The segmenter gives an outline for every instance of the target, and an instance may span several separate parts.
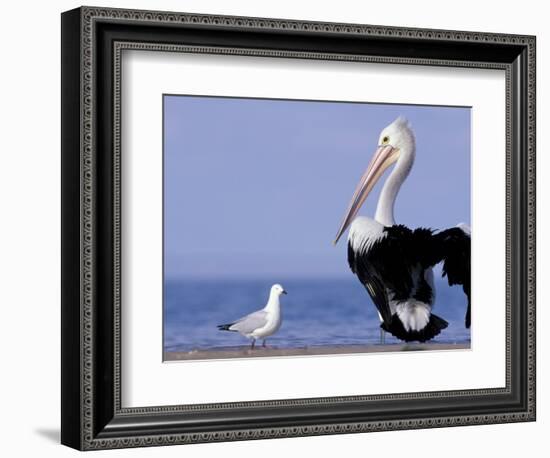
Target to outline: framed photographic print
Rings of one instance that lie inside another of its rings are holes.
[[[335,248],[331,241],[354,188],[349,179],[367,166],[367,143],[403,142],[400,154],[384,146],[378,154],[389,154],[385,167],[397,162],[382,188],[376,209],[388,227],[396,224],[392,210],[414,226],[427,220],[440,227],[470,220],[470,107],[459,107],[231,97],[164,95],[164,284],[164,356],[167,361],[197,359],[363,353],[377,351],[444,349],[470,349],[470,323],[466,323],[469,289],[469,236],[461,229],[453,228],[433,234],[426,230],[409,234],[403,226],[377,240],[380,228],[359,216],[350,228],[351,253],[348,261],[345,242]],[[374,307],[364,307],[378,276],[404,296],[401,306],[372,297]],[[444,257],[451,269],[458,269],[456,282],[465,288],[451,288],[441,274]],[[440,196],[425,210],[418,196],[429,196],[431,188],[440,190]],[[439,303],[444,303],[446,320],[431,312],[437,288]],[[414,267],[422,256],[435,256],[428,268]],[[415,158],[415,148],[422,138],[429,139],[421,157]],[[399,265],[416,275],[415,269],[427,279],[411,278]],[[389,124],[380,135],[376,130],[385,118]],[[415,247],[425,236],[427,244],[417,253]],[[398,189],[406,182],[408,186],[397,201]],[[364,186],[371,187],[378,176],[369,169],[373,179]],[[372,249],[364,250],[362,245],[372,243]],[[386,273],[384,265],[398,270]],[[397,312],[404,319],[390,319]],[[375,209],[365,198],[365,207]]]
[[[62,14],[62,443],[82,450],[527,421],[535,420],[535,37],[527,36],[83,7]]]

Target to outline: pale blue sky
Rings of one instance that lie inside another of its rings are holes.
[[[351,275],[346,260],[346,235],[335,247],[331,244],[358,181],[374,152],[381,129],[401,115],[409,119],[415,132],[417,147],[416,161],[396,200],[395,215],[397,222],[412,227],[443,228],[470,221],[470,109],[461,107],[441,107],[333,102],[295,101],[185,96],[164,96],[164,215],[165,277],[314,277]],[[366,201],[360,214],[372,216],[385,175]]]

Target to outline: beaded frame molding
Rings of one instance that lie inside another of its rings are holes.
[[[83,7],[62,14],[62,444],[83,450],[408,429],[528,421],[535,421],[535,39],[531,36],[238,17]],[[347,61],[501,69],[506,75],[506,387],[489,389],[227,403],[128,408],[121,407],[120,294],[120,201],[121,157],[120,132],[121,53],[124,49]]]

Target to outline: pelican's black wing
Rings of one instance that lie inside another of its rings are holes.
[[[380,314],[385,325],[389,327],[392,320],[392,316],[389,304],[388,290],[392,291],[392,299],[399,301],[408,299],[411,295],[413,288],[412,272],[419,267],[424,269],[430,267],[429,263],[434,256],[430,254],[432,243],[432,231],[428,229],[417,229],[413,231],[402,225],[396,225],[384,228],[384,235],[370,245],[369,248],[361,252],[354,251],[352,245],[348,243],[348,261],[351,269],[357,276],[368,292]],[[418,294],[430,295],[427,299],[431,299],[431,289],[426,285]],[[424,283],[423,277],[421,283]]]
[[[470,300],[471,268],[471,237],[459,227],[455,227],[433,234],[433,240],[432,250],[434,264],[443,261],[443,276],[447,277],[449,285],[461,285],[468,301],[467,310],[465,318],[465,325],[468,329],[471,324],[471,305]]]
[[[353,273],[355,273],[369,294],[377,309],[384,323],[391,323],[391,313],[385,285],[384,282],[376,268],[371,264],[367,256],[357,253],[352,249],[351,244],[348,244],[348,262]]]

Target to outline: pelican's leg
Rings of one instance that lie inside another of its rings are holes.
[[[266,346],[266,339],[263,339],[262,347],[265,348]]]
[[[249,349],[253,350],[255,346],[255,341],[257,340],[253,338],[252,341],[251,348]]]
[[[380,343],[381,345],[385,344],[385,333],[384,329],[380,328]]]
[[[380,345],[385,344],[385,332],[383,328],[382,329],[383,320],[382,316],[379,311],[378,314],[380,321],[381,325],[380,326]]]

